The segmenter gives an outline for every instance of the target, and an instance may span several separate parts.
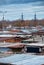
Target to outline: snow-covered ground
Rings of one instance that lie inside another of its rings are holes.
[[[5,63],[9,63],[19,65],[39,65],[44,64],[44,56],[40,55],[42,56],[37,55],[33,55],[25,54],[16,54],[8,57],[2,58],[0,58],[0,62]]]

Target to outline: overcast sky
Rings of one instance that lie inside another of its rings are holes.
[[[4,15],[5,15],[5,18],[6,20],[16,20],[16,19],[21,19],[21,13],[23,13],[24,16],[24,19],[34,19],[34,15],[36,11],[37,19],[44,19],[44,0],[0,0],[0,20],[2,20],[3,14],[2,12],[5,12]],[[7,12],[5,12],[6,10]],[[1,11],[3,11],[1,12]]]

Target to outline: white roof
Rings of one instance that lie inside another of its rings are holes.
[[[16,37],[18,35],[6,34],[2,35],[4,34],[0,35],[0,37]]]
[[[44,44],[39,42],[37,43],[26,44],[26,45],[31,46],[38,46],[43,47],[44,45]]]
[[[39,65],[44,64],[44,56],[35,55],[23,54],[15,54],[15,55],[3,58],[0,58],[0,62],[5,63],[9,63],[19,65]]]
[[[23,31],[25,33],[27,33],[31,34],[32,33],[28,30],[20,30]]]
[[[33,41],[33,39],[28,39],[26,40],[22,40],[25,41]]]

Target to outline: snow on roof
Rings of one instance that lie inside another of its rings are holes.
[[[31,34],[32,33],[28,30],[21,30],[22,32]]]
[[[44,44],[42,43],[38,43],[40,42],[36,43],[27,44],[25,45],[32,46],[37,46],[44,47]]]

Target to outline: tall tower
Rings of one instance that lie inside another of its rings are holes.
[[[23,22],[23,12],[21,15],[21,19]]]
[[[36,13],[35,11],[34,20],[34,26],[38,25],[37,24],[36,19]]]
[[[35,11],[34,20],[36,23],[36,13]]]
[[[4,20],[4,12],[3,14],[3,22]]]

